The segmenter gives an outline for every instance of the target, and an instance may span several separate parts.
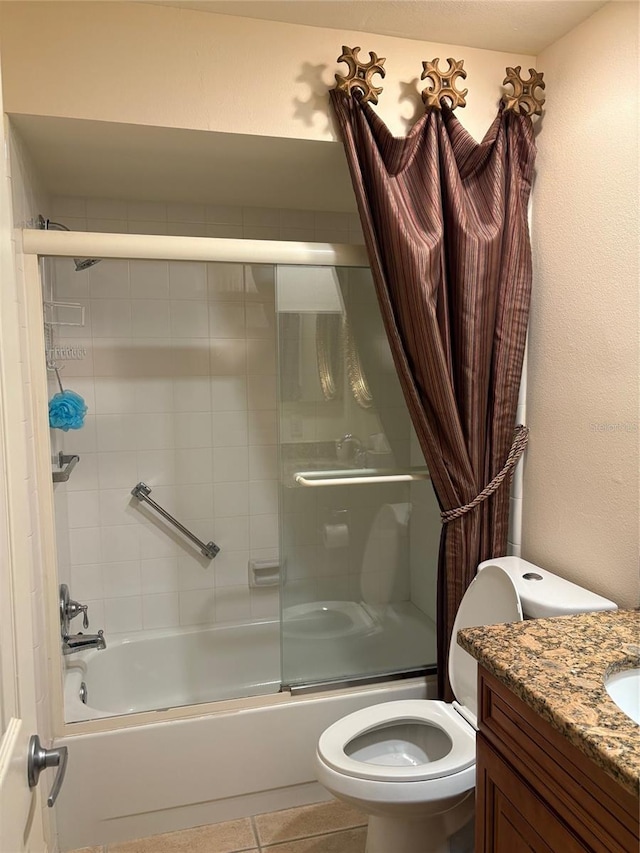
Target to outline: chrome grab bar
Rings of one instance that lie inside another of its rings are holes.
[[[300,472],[294,475],[294,479],[297,484],[306,487],[314,487],[376,483],[405,482],[430,479],[427,467],[412,469],[351,469],[328,471],[322,471]]]
[[[194,543],[200,548],[202,554],[209,559],[213,559],[221,549],[212,541],[204,543],[169,513],[152,499],[149,496],[152,489],[143,482],[140,482],[132,489],[131,494],[141,502],[146,502],[162,516],[177,528],[180,532]]]
[[[77,454],[67,455],[62,452],[58,453],[58,465],[62,470],[52,472],[52,478],[54,483],[59,482],[68,482],[71,473],[80,458]]]

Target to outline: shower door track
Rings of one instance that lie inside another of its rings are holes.
[[[307,682],[287,685],[282,683],[281,692],[289,692],[293,695],[298,695],[357,687],[361,687],[419,677],[423,677],[436,674],[437,670],[436,665],[429,665],[422,667],[375,675],[367,675],[345,679],[341,679],[313,682]]]

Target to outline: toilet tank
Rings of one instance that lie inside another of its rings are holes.
[[[521,558],[513,556],[505,556],[485,561],[480,564],[478,571],[490,565],[497,565],[509,574],[519,595],[523,612],[525,618],[542,618],[596,611],[617,610],[617,604],[601,596],[541,568]]]

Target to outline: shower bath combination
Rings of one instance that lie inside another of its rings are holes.
[[[90,609],[108,644],[60,656],[58,741],[75,743],[59,811],[61,837],[68,848],[83,847],[103,831],[100,800],[113,798],[107,777],[89,803],[79,769],[107,737],[117,767],[141,783],[115,806],[109,832],[124,833],[139,813],[161,814],[162,804],[147,792],[170,790],[170,779],[141,778],[141,767],[154,767],[147,725],[161,723],[164,748],[177,756],[195,791],[185,793],[184,806],[199,822],[197,802],[236,802],[240,814],[246,797],[265,796],[265,809],[291,807],[302,785],[309,802],[326,796],[313,780],[313,770],[302,751],[274,773],[294,728],[301,743],[312,743],[337,718],[378,701],[425,698],[435,659],[434,596],[424,557],[435,570],[439,525],[437,508],[393,369],[364,252],[358,247],[333,247],[321,257],[298,246],[242,241],[240,261],[236,241],[185,237],[176,259],[166,258],[166,239],[152,235],[83,235],[77,246],[64,234],[64,251],[57,255],[53,232],[69,230],[43,218],[40,231],[24,232],[25,243],[41,241],[40,285],[55,303],[75,277],[66,260],[77,253],[76,270],[91,267],[99,257],[120,259],[84,287],[85,330],[66,334],[61,323],[58,344],[69,379],[90,399],[89,429],[54,434],[63,452],[80,458],[68,481],[54,487],[58,558],[48,570]],[[352,341],[368,383],[372,405],[364,408],[351,391],[346,357],[332,360],[337,395],[325,398],[318,356],[328,339],[318,332],[318,317],[350,322]],[[161,506],[206,545],[212,534],[223,548],[217,561],[185,539],[169,520],[146,511],[130,487],[140,481],[152,484]],[[246,740],[245,713],[261,721],[248,751],[259,757],[231,793],[225,781],[238,769],[234,743]],[[234,357],[237,346],[266,355],[227,374],[216,359]],[[247,578],[247,562],[270,558],[276,567],[267,578]],[[78,368],[64,353],[80,345],[86,348],[87,360]],[[155,327],[148,320],[150,308],[162,307],[170,321]],[[236,340],[239,305],[246,320],[246,339]],[[202,740],[215,745],[205,767],[200,767]],[[232,498],[243,490],[252,498],[243,510]],[[133,284],[130,290],[110,286],[123,275]],[[208,359],[195,362],[193,354],[204,351]],[[210,774],[209,759],[222,771]],[[212,490],[219,504],[206,504]],[[214,804],[206,819],[217,820]],[[262,732],[271,731],[268,750]],[[198,282],[198,304],[191,282]]]

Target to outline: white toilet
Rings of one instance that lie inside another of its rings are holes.
[[[449,853],[449,839],[470,820],[474,812],[476,716],[477,712],[477,663],[454,641],[459,628],[517,621],[525,617],[537,618],[600,610],[617,610],[616,604],[516,557],[504,557],[482,562],[460,605],[455,621],[449,659],[449,678],[457,700],[451,704],[434,700],[395,701],[368,707],[342,718],[325,730],[319,739],[316,758],[317,778],[333,795],[370,815],[366,853]]]

